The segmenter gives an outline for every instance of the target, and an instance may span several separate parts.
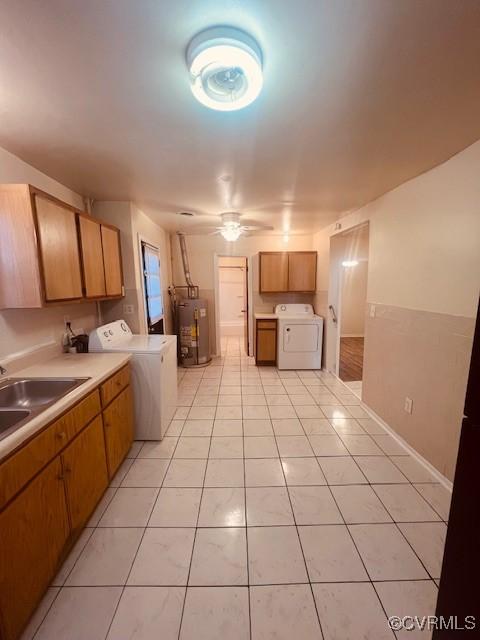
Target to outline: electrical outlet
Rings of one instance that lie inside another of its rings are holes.
[[[405,399],[404,408],[405,412],[412,414],[413,410],[413,400],[407,396]]]
[[[375,317],[376,313],[376,306],[373,304],[371,304],[370,307],[370,317],[373,318]]]
[[[126,305],[123,305],[124,314],[126,315],[130,315],[134,313],[134,305],[128,304],[124,304]]]

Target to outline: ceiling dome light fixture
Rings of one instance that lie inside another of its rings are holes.
[[[193,38],[187,48],[186,57],[190,75],[192,92],[199,102],[213,110],[230,111],[241,109],[252,103],[258,96],[263,86],[262,57],[261,49],[252,37],[238,29],[230,27],[214,27],[203,31]]]
[[[224,222],[223,226],[220,230],[222,237],[227,241],[231,242],[235,242],[239,238],[243,231],[239,222],[233,221],[228,221],[228,220]]]

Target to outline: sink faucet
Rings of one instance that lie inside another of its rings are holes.
[[[6,374],[7,372],[7,371],[4,367],[0,365],[0,375]]]

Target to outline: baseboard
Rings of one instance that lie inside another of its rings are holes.
[[[437,479],[445,488],[451,492],[453,487],[453,483],[436,469],[435,467],[407,442],[372,409],[360,399],[360,406],[381,426],[394,438],[397,443],[401,446]],[[323,370],[327,373],[334,375],[346,388],[350,393],[351,390],[337,375],[329,371]]]
[[[364,338],[364,334],[343,334],[342,333],[341,338]]]

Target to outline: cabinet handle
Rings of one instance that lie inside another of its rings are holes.
[[[57,477],[57,478],[59,481],[63,481],[64,480],[64,476],[63,473],[60,473]]]
[[[61,432],[57,433],[57,438],[60,440],[64,440],[66,437],[66,433],[64,432]]]
[[[64,469],[64,473],[66,474],[70,474],[72,471],[73,470],[69,467],[67,467]]]

